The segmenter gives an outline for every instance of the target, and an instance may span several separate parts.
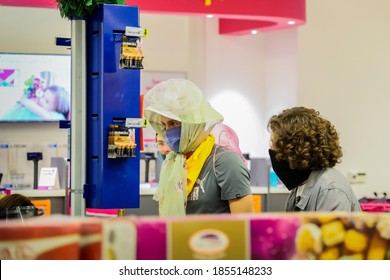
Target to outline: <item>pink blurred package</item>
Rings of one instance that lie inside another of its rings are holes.
[[[167,221],[162,219],[149,217],[145,217],[134,220],[137,228],[137,252],[136,252],[138,260],[163,260],[167,259]]]
[[[292,258],[295,254],[295,239],[297,230],[301,224],[301,220],[298,216],[285,214],[283,215],[269,215],[253,216],[250,221],[251,255],[251,259],[272,260],[287,260]]]

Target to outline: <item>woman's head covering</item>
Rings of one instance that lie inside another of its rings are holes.
[[[215,126],[211,132],[211,134],[213,134],[215,138],[215,142],[217,145],[224,146],[228,148],[234,152],[240,155],[246,165],[247,165],[247,161],[244,157],[242,152],[239,146],[239,139],[236,133],[232,128],[225,124],[220,123],[220,124],[215,125]]]
[[[214,109],[208,102],[199,88],[193,82],[183,79],[169,79],[158,84],[145,94],[144,99],[146,107],[144,111],[144,116],[148,119],[150,124],[159,135],[165,138],[164,129],[165,129],[160,120],[160,116],[164,116],[181,122],[181,133],[179,151],[178,153],[172,152],[168,155],[162,166],[159,186],[156,191],[154,198],[159,201],[160,209],[160,216],[173,216],[185,214],[185,206],[187,195],[186,191],[187,179],[187,173],[184,155],[197,149],[210,133],[215,125],[223,121],[223,116]]]
[[[194,151],[210,132],[215,124],[222,122],[223,116],[212,107],[205,98],[199,87],[189,80],[181,79],[170,79],[160,83],[147,92],[144,98],[145,106],[144,114],[155,131],[161,136],[165,138],[164,127],[161,123],[160,119],[160,115],[182,122],[182,131],[179,151],[185,154],[189,152]]]
[[[196,124],[210,122],[223,119],[222,115],[212,108],[205,98],[200,88],[190,81],[183,79],[169,79],[158,84],[145,94],[145,102],[148,106],[145,110],[145,116],[152,122],[160,123],[159,114],[185,123],[191,123]]]

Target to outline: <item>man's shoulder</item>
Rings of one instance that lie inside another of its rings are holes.
[[[240,156],[235,152],[228,148],[224,146],[220,146],[216,145],[215,146],[213,150],[210,155],[211,157],[215,157],[215,160],[218,161],[230,161],[238,159],[238,160],[242,160]]]

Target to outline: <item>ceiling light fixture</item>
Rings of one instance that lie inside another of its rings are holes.
[[[206,17],[209,18],[213,18],[215,16],[212,14],[207,14]]]
[[[256,30],[252,30],[251,33],[253,35],[255,35],[259,32]]]
[[[289,25],[294,25],[295,23],[295,21],[291,20],[287,22]]]

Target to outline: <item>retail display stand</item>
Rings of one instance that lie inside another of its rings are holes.
[[[113,5],[105,4],[100,6],[86,21],[87,91],[86,98],[87,108],[86,125],[87,129],[86,142],[86,183],[83,190],[83,195],[87,208],[111,209],[120,208],[140,208],[140,151],[139,146],[140,140],[139,125],[134,124],[140,114],[140,69],[142,69],[142,56],[134,57],[130,55],[123,58],[124,46],[132,51],[138,50],[141,35],[136,32],[127,37],[128,30],[139,30],[139,8],[135,6]]]

